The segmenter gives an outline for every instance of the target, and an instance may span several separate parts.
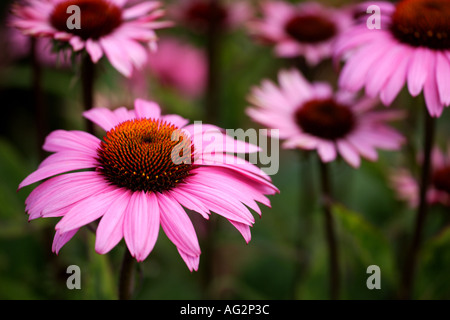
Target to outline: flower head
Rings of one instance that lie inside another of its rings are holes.
[[[427,191],[426,197],[429,204],[440,204],[446,206],[450,206],[450,153],[449,155],[450,148],[447,149],[447,153],[444,153],[439,147],[434,147],[431,154],[431,175],[430,184]],[[407,202],[410,208],[416,208],[419,203],[419,184],[417,178],[407,168],[399,168],[392,170],[390,176],[390,183],[396,194],[399,199]],[[421,155],[417,159],[418,164],[422,164]]]
[[[181,0],[172,6],[171,10],[170,10],[174,20],[183,25],[188,26],[198,31],[206,31],[212,21],[218,25],[221,29],[232,29],[238,27],[249,19],[253,13],[250,7],[246,1],[238,0],[223,1],[197,0]]]
[[[381,29],[369,29],[365,23],[357,24],[341,36],[336,45],[336,58],[341,58],[345,60],[345,64],[340,75],[339,82],[340,86],[349,90],[357,91],[365,87],[366,94],[373,97],[378,96],[385,105],[390,105],[406,83],[409,93],[414,97],[423,91],[427,107],[430,115],[437,117],[441,115],[445,106],[450,105],[450,85],[448,78],[450,71],[450,23],[448,18],[450,13],[450,2],[446,0],[402,0],[395,5],[387,2],[369,2],[361,5],[367,7],[372,4],[381,7]]]
[[[315,65],[321,61],[332,56],[332,46],[337,36],[351,24],[352,20],[352,16],[350,11],[346,9],[339,9],[326,7],[318,3],[308,2],[296,5],[281,1],[266,1],[262,3],[262,11],[263,15],[262,19],[256,20],[249,23],[249,30],[252,35],[261,40],[275,46],[275,53],[281,57],[291,57],[304,56],[307,62],[311,65]]]
[[[198,270],[200,248],[193,225],[184,209],[186,208],[197,212],[207,219],[212,211],[228,219],[239,231],[246,241],[250,241],[250,228],[255,220],[248,207],[262,214],[255,200],[269,207],[270,201],[264,196],[278,192],[268,176],[256,166],[229,153],[246,153],[259,151],[256,146],[232,139],[215,126],[195,124],[187,125],[188,121],[177,115],[161,115],[160,107],[156,103],[137,99],[133,111],[122,107],[113,111],[102,108],[95,108],[85,112],[84,116],[107,131],[102,140],[90,134],[80,131],[55,131],[48,136],[44,145],[45,151],[55,152],[42,162],[37,170],[29,175],[18,187],[22,188],[39,181],[45,180],[31,192],[26,201],[26,208],[31,220],[41,217],[62,217],[57,226],[52,250],[57,252],[72,238],[79,228],[100,219],[96,233],[96,251],[101,254],[108,252],[123,238],[131,254],[139,261],[144,261],[155,245],[160,227],[174,244],[190,270]]]
[[[157,38],[154,30],[172,25],[169,22],[155,21],[165,13],[160,9],[161,3],[154,1],[143,1],[132,6],[128,6],[129,0],[27,0],[22,4],[15,6],[13,12],[15,16],[11,24],[19,29],[26,35],[47,37],[59,41],[68,42],[75,51],[86,50],[95,64],[105,55],[113,66],[120,72],[126,76],[130,76],[134,67],[141,68],[147,60],[148,49],[155,49]],[[71,18],[73,6],[79,7],[79,27],[69,26],[68,22]]]
[[[207,61],[206,56],[203,51],[194,47],[175,38],[166,38],[160,40],[158,51],[151,54],[149,61],[149,70],[144,70],[144,74],[149,72],[162,84],[174,88],[179,92],[188,97],[196,97],[203,93],[206,86],[207,70]]]
[[[268,80],[264,80],[260,87],[253,88],[248,99],[252,106],[247,111],[248,115],[255,121],[270,128],[279,128],[279,138],[285,140],[283,146],[292,149],[296,148],[317,151],[322,161],[327,162],[335,160],[339,153],[351,166],[356,167],[360,165],[361,156],[374,162],[377,158],[377,148],[388,150],[397,150],[403,141],[403,137],[385,122],[401,118],[403,113],[396,111],[378,111],[372,110],[377,104],[376,100],[365,98],[357,99],[354,94],[343,91],[333,92],[330,84],[321,82],[308,83],[302,75],[296,70],[279,72],[279,86]]]

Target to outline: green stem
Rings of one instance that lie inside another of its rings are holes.
[[[35,116],[37,135],[37,141],[39,157],[42,161],[45,158],[46,154],[42,147],[44,143],[47,134],[48,126],[46,119],[46,115],[47,111],[45,107],[42,86],[42,67],[38,59],[37,45],[39,40],[35,37],[31,37],[31,50],[32,72],[32,81],[34,100]]]
[[[425,112],[424,117],[425,124],[424,131],[424,140],[423,163],[420,181],[419,196],[419,203],[415,223],[414,232],[410,247],[405,261],[400,295],[401,299],[411,299],[413,295],[414,285],[414,277],[417,267],[418,259],[422,241],[424,227],[428,209],[427,192],[429,184],[431,168],[431,154],[434,141],[436,120],[429,115],[427,108],[424,108]]]
[[[208,62],[208,77],[206,97],[206,118],[209,124],[210,123],[216,124],[218,120],[220,112],[219,83],[220,78],[219,74],[220,70],[220,63],[219,59],[221,31],[220,21],[217,20],[215,12],[219,10],[219,0],[210,0],[211,9],[208,24],[208,28],[206,34],[207,58]]]
[[[88,53],[84,53],[82,60],[81,73],[82,97],[84,111],[87,111],[93,108],[94,104],[94,93],[95,71],[95,66],[90,57]],[[90,121],[86,119],[86,129],[88,133],[94,134],[94,124]]]
[[[126,247],[122,263],[119,282],[119,300],[129,300],[132,298],[134,290],[134,270],[136,260],[132,256]]]
[[[334,300],[339,299],[340,283],[340,273],[338,257],[338,250],[331,207],[332,205],[331,184],[328,169],[328,165],[319,160],[321,181],[321,196],[324,215],[326,240],[329,252],[329,269],[330,291],[330,298]]]

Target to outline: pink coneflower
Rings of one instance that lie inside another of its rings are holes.
[[[446,206],[450,206],[450,153],[445,154],[437,147],[432,149],[431,160],[431,180],[427,190],[426,199],[429,204],[440,204]],[[391,184],[399,199],[407,202],[410,208],[417,208],[419,201],[419,181],[410,171],[404,168],[392,170],[390,178]],[[419,157],[418,163],[422,163]]]
[[[251,7],[246,1],[238,0],[180,0],[173,4],[170,11],[171,15],[176,22],[182,25],[188,26],[198,31],[205,31],[213,20],[220,28],[233,29],[238,27],[248,20],[252,16],[253,12]]]
[[[31,43],[30,38],[26,36],[16,28],[6,27],[0,31],[1,36],[0,45],[5,48],[1,54],[3,59],[7,62],[15,61],[29,57],[31,50]],[[48,67],[70,68],[71,52],[68,50],[61,50],[55,53],[52,49],[53,45],[51,39],[47,38],[40,38],[37,42],[37,46],[36,50],[37,52],[36,56],[39,62],[40,63]]]
[[[53,250],[58,252],[62,246],[70,240],[80,227],[100,219],[96,233],[95,250],[101,254],[108,252],[123,238],[132,256],[141,261],[147,257],[153,248],[157,239],[160,226],[175,245],[190,270],[198,270],[200,250],[195,230],[184,208],[198,212],[207,219],[211,210],[227,219],[240,231],[246,241],[250,241],[250,228],[255,220],[248,207],[261,214],[255,200],[270,207],[270,202],[264,195],[273,194],[278,191],[271,183],[269,178],[259,168],[232,155],[225,156],[228,161],[218,161],[217,156],[222,152],[257,152],[257,147],[220,134],[221,138],[212,142],[209,135],[203,141],[205,132],[215,128],[215,138],[219,137],[218,128],[208,125],[187,125],[188,121],[177,115],[162,115],[157,103],[137,99],[134,110],[130,111],[123,107],[113,110],[95,107],[83,115],[108,132],[101,140],[90,134],[80,131],[55,131],[48,136],[44,145],[46,151],[55,152],[42,162],[37,170],[31,174],[20,184],[21,188],[41,180],[48,179],[34,189],[26,200],[26,210],[32,219],[43,217],[63,217],[56,226]],[[213,156],[204,150],[211,149],[213,143],[217,153]]]
[[[161,3],[154,1],[143,1],[132,6],[127,6],[129,0],[27,0],[22,4],[18,4],[13,9],[15,17],[11,24],[18,28],[26,35],[49,37],[56,40],[70,43],[74,51],[86,50],[95,64],[105,55],[113,66],[125,76],[130,76],[134,68],[141,68],[147,60],[148,50],[156,47],[157,37],[154,30],[172,25],[169,22],[155,21],[165,13],[160,9]],[[80,8],[80,29],[75,28],[69,29],[67,23],[68,19],[73,15],[73,11],[67,9],[74,4]]]
[[[425,100],[430,115],[437,118],[442,114],[444,106],[450,105],[450,84],[448,80],[450,72],[450,0],[402,0],[396,5],[386,2],[366,3],[366,7],[372,4],[378,5],[381,9],[381,29],[369,29],[365,23],[358,24],[342,35],[336,46],[336,57],[343,57],[346,61],[341,73],[339,82],[342,87],[353,91],[357,91],[365,87],[366,93],[370,96],[379,96],[384,105],[390,105],[406,83],[410,94],[415,97],[423,90]]]
[[[313,2],[309,2],[298,4],[293,4],[281,1],[266,1],[262,3],[262,19],[249,23],[249,30],[251,34],[262,41],[275,46],[275,52],[277,56],[284,57],[293,57],[304,56],[307,62],[311,65],[315,65],[321,61],[332,56],[332,46],[337,36],[352,23],[352,15],[350,10],[326,7],[318,3]]]
[[[267,127],[279,129],[279,138],[285,140],[283,147],[293,149],[317,150],[322,162],[334,161],[339,153],[351,166],[356,167],[360,166],[360,156],[374,162],[377,158],[377,148],[388,150],[395,150],[399,148],[404,139],[398,132],[387,125],[387,121],[398,119],[403,114],[397,111],[378,111],[372,110],[377,104],[375,100],[366,98],[356,99],[354,95],[341,91],[334,93],[330,85],[322,82],[308,83],[302,75],[296,70],[279,72],[279,87],[269,80],[264,80],[260,86],[253,89],[248,99],[253,107],[246,110],[248,115],[255,121]]]
[[[146,73],[150,72],[154,77],[158,81],[163,85],[173,88],[182,94],[189,97],[196,97],[203,93],[206,87],[207,69],[207,61],[206,54],[201,50],[196,48],[189,44],[175,38],[163,38],[159,43],[158,51],[150,55],[149,64],[149,69],[142,72]]]

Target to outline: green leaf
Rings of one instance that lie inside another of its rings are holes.
[[[338,235],[341,239],[340,244],[341,259],[343,260],[344,271],[357,273],[360,279],[357,281],[360,286],[366,286],[365,280],[371,275],[366,273],[367,268],[371,265],[376,265],[380,267],[381,275],[382,289],[388,287],[388,289],[394,286],[397,279],[395,266],[394,253],[391,245],[384,234],[361,215],[348,209],[341,205],[335,205],[332,210],[339,226]],[[351,274],[348,276],[357,276]]]
[[[420,260],[419,269],[416,276],[417,283],[416,292],[421,299],[450,299],[450,293],[448,289],[450,286],[450,276],[449,272],[450,264],[450,227],[447,227],[436,236],[428,240],[422,247],[422,255],[418,257]]]

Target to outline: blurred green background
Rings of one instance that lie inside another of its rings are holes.
[[[272,208],[265,208],[252,229],[252,239],[248,245],[234,228],[224,219],[217,216],[213,219],[215,235],[211,248],[202,253],[199,272],[190,273],[174,246],[161,231],[154,251],[139,266],[134,299],[328,299],[328,254],[325,241],[323,216],[318,199],[319,180],[316,155],[295,151],[280,150],[279,172],[272,177],[281,194],[271,196]],[[56,255],[50,251],[57,218],[40,219],[29,222],[24,210],[24,201],[34,185],[17,192],[18,184],[39,165],[40,159],[33,106],[32,69],[29,57],[19,59],[3,59],[0,68],[0,97],[2,112],[0,119],[0,299],[116,299],[118,279],[124,246],[123,241],[107,255],[96,255],[94,248],[95,235],[85,227]],[[341,267],[342,286],[341,299],[393,299],[397,297],[401,266],[416,212],[397,200],[388,182],[390,170],[410,163],[411,151],[419,149],[421,138],[422,97],[413,100],[404,91],[392,106],[408,110],[410,116],[397,126],[408,138],[408,144],[399,152],[380,152],[379,162],[373,163],[364,161],[358,171],[339,160],[331,165],[334,196],[337,202],[333,212],[336,223]],[[258,85],[263,78],[275,79],[280,68],[292,67],[294,62],[275,58],[270,48],[254,43],[242,27],[225,33],[221,39],[220,63],[221,85],[220,93],[221,109],[218,125],[225,128],[260,128],[245,115],[246,96],[253,85]],[[417,275],[414,299],[450,299],[450,249],[449,208],[434,206],[428,215],[423,254]],[[48,119],[48,132],[58,129],[83,129],[84,123],[81,117],[80,89],[77,69],[43,68],[42,83]],[[165,113],[177,113],[194,121],[204,119],[205,98],[187,99],[171,89],[152,82],[150,94],[163,108]],[[107,98],[120,99],[122,76],[103,59],[95,89]],[[180,37],[199,47],[205,47],[203,36],[178,26],[158,33],[161,38],[167,35]],[[67,267],[74,264],[81,268],[81,290],[70,290],[66,288]],[[372,264],[381,268],[381,290],[370,290],[366,287],[367,269]],[[337,75],[330,62],[325,60],[314,72],[315,79],[335,82]],[[438,122],[437,140],[446,144],[450,121],[447,109]],[[202,249],[207,247],[200,219],[192,214]],[[211,280],[205,285],[205,259],[210,259],[213,264]],[[11,1],[2,1],[3,22]]]

